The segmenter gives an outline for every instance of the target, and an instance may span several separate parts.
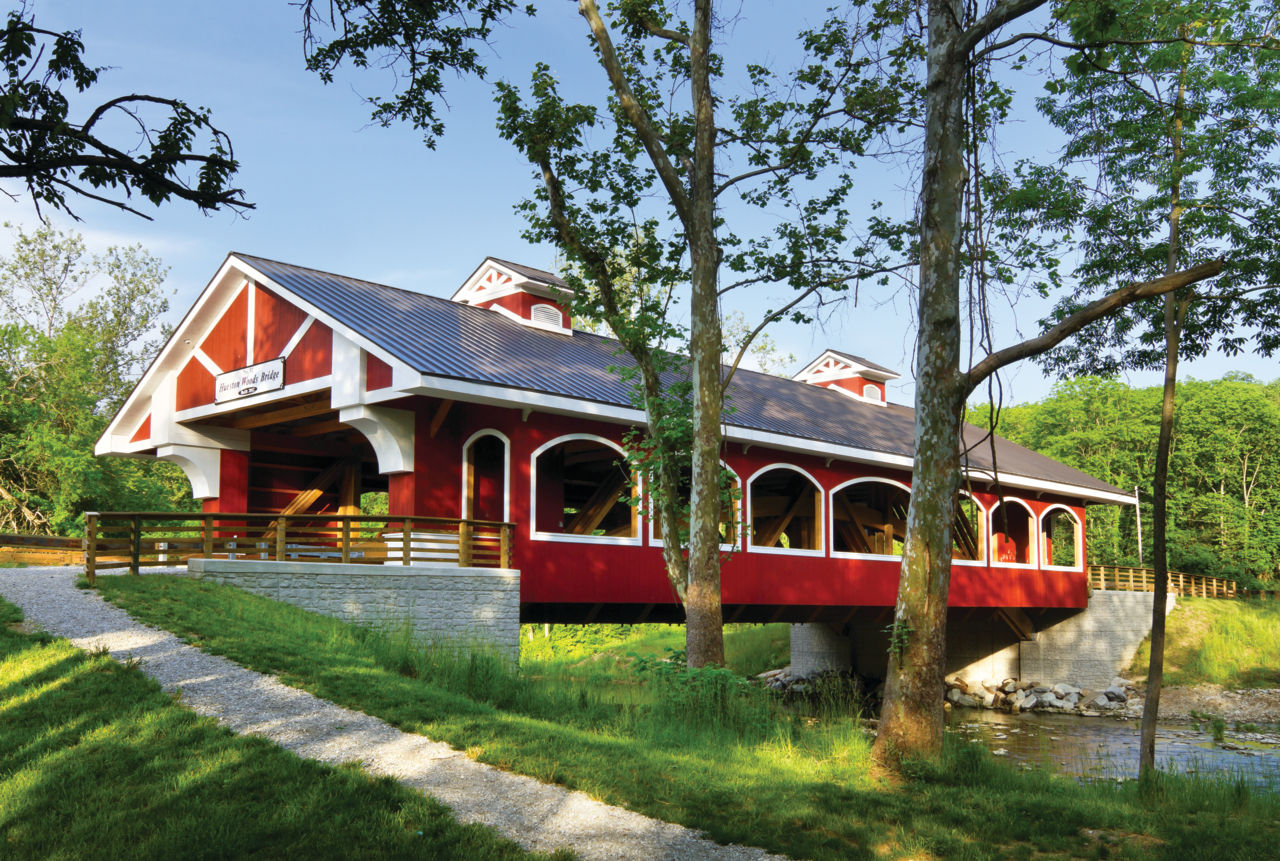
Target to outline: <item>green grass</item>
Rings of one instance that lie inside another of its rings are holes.
[[[869,735],[832,707],[793,711],[728,672],[691,674],[653,657],[627,662],[621,655],[639,644],[660,649],[673,638],[669,630],[642,633],[600,630],[583,636],[615,638],[600,661],[568,648],[516,671],[487,656],[461,659],[445,651],[415,649],[400,636],[383,636],[225,587],[158,576],[101,578],[102,593],[142,620],[177,633],[200,647],[281,677],[285,682],[448,743],[496,766],[579,789],[608,802],[708,831],[715,839],[757,845],[798,858],[1089,858],[1252,859],[1271,856],[1280,837],[1280,800],[1237,781],[1163,778],[1144,788],[1132,783],[1083,784],[1045,772],[1018,772],[974,745],[950,744],[940,762],[912,763],[901,776],[885,776],[871,764]]]
[[[347,858],[462,859],[518,859],[532,856],[480,826],[462,826],[440,805],[386,779],[373,779],[352,768],[334,768],[302,760],[264,740],[237,736],[177,705],[135,667],[119,665],[104,654],[85,654],[62,639],[16,630],[21,613],[0,599],[0,857],[7,859]]]
[[[1280,686],[1280,602],[1275,601],[1180,598],[1175,609],[1167,618],[1164,684],[1184,685],[1211,683],[1237,688]],[[1150,658],[1149,642],[1144,641],[1129,671],[1136,678],[1145,678]]]

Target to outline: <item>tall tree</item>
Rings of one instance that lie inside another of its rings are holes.
[[[1216,344],[1233,354],[1247,342],[1238,329],[1243,321],[1255,327],[1257,348],[1268,353],[1280,342],[1280,265],[1274,250],[1280,237],[1280,161],[1280,47],[1274,5],[1243,0],[1209,3],[1180,0],[1147,0],[1136,9],[1130,2],[1069,2],[1056,10],[1076,41],[1092,45],[1067,63],[1067,73],[1040,104],[1051,120],[1071,135],[1064,172],[1086,165],[1096,168],[1100,183],[1069,221],[1083,228],[1085,261],[1078,272],[1086,291],[1107,289],[1121,279],[1172,273],[1206,259],[1225,259],[1226,265],[1212,292],[1198,294],[1194,283],[1164,296],[1158,305],[1138,304],[1099,327],[1096,335],[1049,359],[1048,365],[1061,369],[1163,366],[1164,378],[1160,431],[1153,477],[1153,566],[1155,570],[1150,664],[1140,747],[1140,769],[1144,775],[1155,767],[1155,734],[1162,680],[1168,560],[1168,474],[1179,359],[1202,354]],[[1059,309],[1059,316],[1073,310],[1068,303]]]
[[[1038,337],[987,354],[965,371],[961,368],[961,281],[968,258],[963,254],[966,194],[966,158],[980,129],[972,111],[975,94],[985,91],[990,60],[1013,48],[1016,67],[1023,64],[1017,49],[1024,43],[1049,40],[1076,50],[1084,46],[1057,39],[1042,28],[1004,36],[1002,30],[1044,5],[1046,0],[996,0],[984,8],[955,0],[928,0],[924,160],[921,190],[920,253],[913,485],[891,641],[888,675],[876,747],[877,756],[891,761],[908,754],[939,751],[942,737],[941,689],[945,655],[945,633],[952,544],[950,532],[961,468],[961,418],[965,401],[974,388],[1003,366],[1048,351],[1084,327],[1140,299],[1162,295],[1216,275],[1222,262],[1208,262],[1148,280],[1116,287],[1102,297],[1066,315]]]
[[[723,663],[720,573],[721,516],[726,489],[720,462],[725,401],[732,396],[732,373],[757,334],[772,320],[801,316],[812,298],[888,272],[889,245],[900,243],[907,226],[880,219],[869,224],[854,247],[847,202],[852,185],[849,169],[890,120],[911,124],[909,58],[886,53],[878,60],[863,49],[862,34],[879,25],[836,18],[801,36],[807,59],[794,75],[778,75],[761,62],[741,71],[746,93],[734,94],[724,83],[722,58],[713,50],[714,2],[694,0],[685,20],[662,0],[629,0],[603,12],[594,0],[577,2],[603,77],[602,97],[588,104],[566,102],[548,65],[535,67],[527,92],[508,82],[498,84],[499,131],[529,160],[539,186],[523,207],[531,238],[556,244],[568,260],[575,315],[606,322],[627,354],[623,372],[635,382],[635,404],[646,413],[645,433],[631,442],[632,463],[644,474],[662,526],[664,557],[670,582],[685,606],[688,660],[694,665]],[[467,72],[482,71],[470,46],[487,34],[487,21],[512,10],[506,3],[377,3],[344,0],[329,6],[335,37],[312,48],[311,64],[328,76],[342,60],[364,65],[375,50],[407,72],[405,91],[375,101],[375,117],[403,117],[424,130],[430,143],[441,130],[432,99],[441,85],[416,62],[440,48],[446,64]],[[793,288],[740,342],[728,369],[723,366],[721,303],[738,289],[781,283]],[[748,233],[733,216],[747,208],[788,214],[772,232]]]
[[[72,199],[89,198],[150,219],[132,201],[134,194],[156,205],[175,198],[192,202],[202,210],[254,208],[232,183],[237,167],[229,136],[213,125],[209,111],[174,98],[134,93],[112,97],[89,109],[82,121],[72,119],[70,98],[62,91],[69,85],[78,95],[93,92],[105,68],[86,65],[80,31],[55,32],[38,27],[25,4],[9,14],[0,35],[0,65],[4,73],[0,102],[0,178],[22,181],[39,214],[45,205],[75,217]],[[205,136],[204,147],[197,146],[197,136]]]

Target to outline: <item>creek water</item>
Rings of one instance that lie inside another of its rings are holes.
[[[1140,721],[1046,713],[1012,714],[985,710],[955,709],[949,714],[947,730],[974,743],[983,744],[995,754],[1029,767],[1046,766],[1058,772],[1087,778],[1104,779],[1137,778]],[[1237,728],[1229,724],[1221,741],[1216,741],[1208,723],[1161,722],[1157,729],[1156,754],[1158,768],[1173,772],[1243,779],[1254,786],[1280,791],[1280,733],[1275,726]]]

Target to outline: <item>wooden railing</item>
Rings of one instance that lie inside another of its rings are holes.
[[[1237,598],[1251,597],[1280,598],[1280,592],[1241,589],[1236,582],[1229,579],[1170,571],[1167,576],[1168,592],[1183,597]],[[1152,568],[1092,565],[1087,568],[1090,589],[1153,592],[1155,587],[1155,574]]]
[[[188,559],[245,559],[390,565],[434,564],[510,568],[512,523],[443,518],[321,514],[276,514],[125,512],[87,513],[85,518],[84,560],[86,575],[92,583],[97,571],[125,568],[136,574],[142,568],[185,564]]]
[[[0,533],[0,562],[55,566],[73,565],[83,562],[82,539],[62,536],[49,536]]]

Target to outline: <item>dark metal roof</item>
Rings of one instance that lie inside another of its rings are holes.
[[[633,364],[616,340],[578,331],[571,336],[527,327],[496,312],[436,297],[243,254],[234,254],[274,282],[318,308],[421,373],[631,408],[630,386],[608,369]],[[906,457],[913,456],[914,414],[910,407],[864,403],[829,389],[761,373],[739,369],[730,388],[726,425]],[[1123,493],[1119,489],[1068,466],[997,437],[997,456],[1000,473],[1052,481],[1104,492]],[[986,443],[971,450],[968,463],[975,468],[991,469],[991,451]],[[966,443],[974,447],[985,431],[966,425]]]
[[[899,372],[871,361],[865,358],[841,351],[833,349],[829,349],[823,352],[829,352],[862,365],[869,369],[896,376],[900,376]]]

